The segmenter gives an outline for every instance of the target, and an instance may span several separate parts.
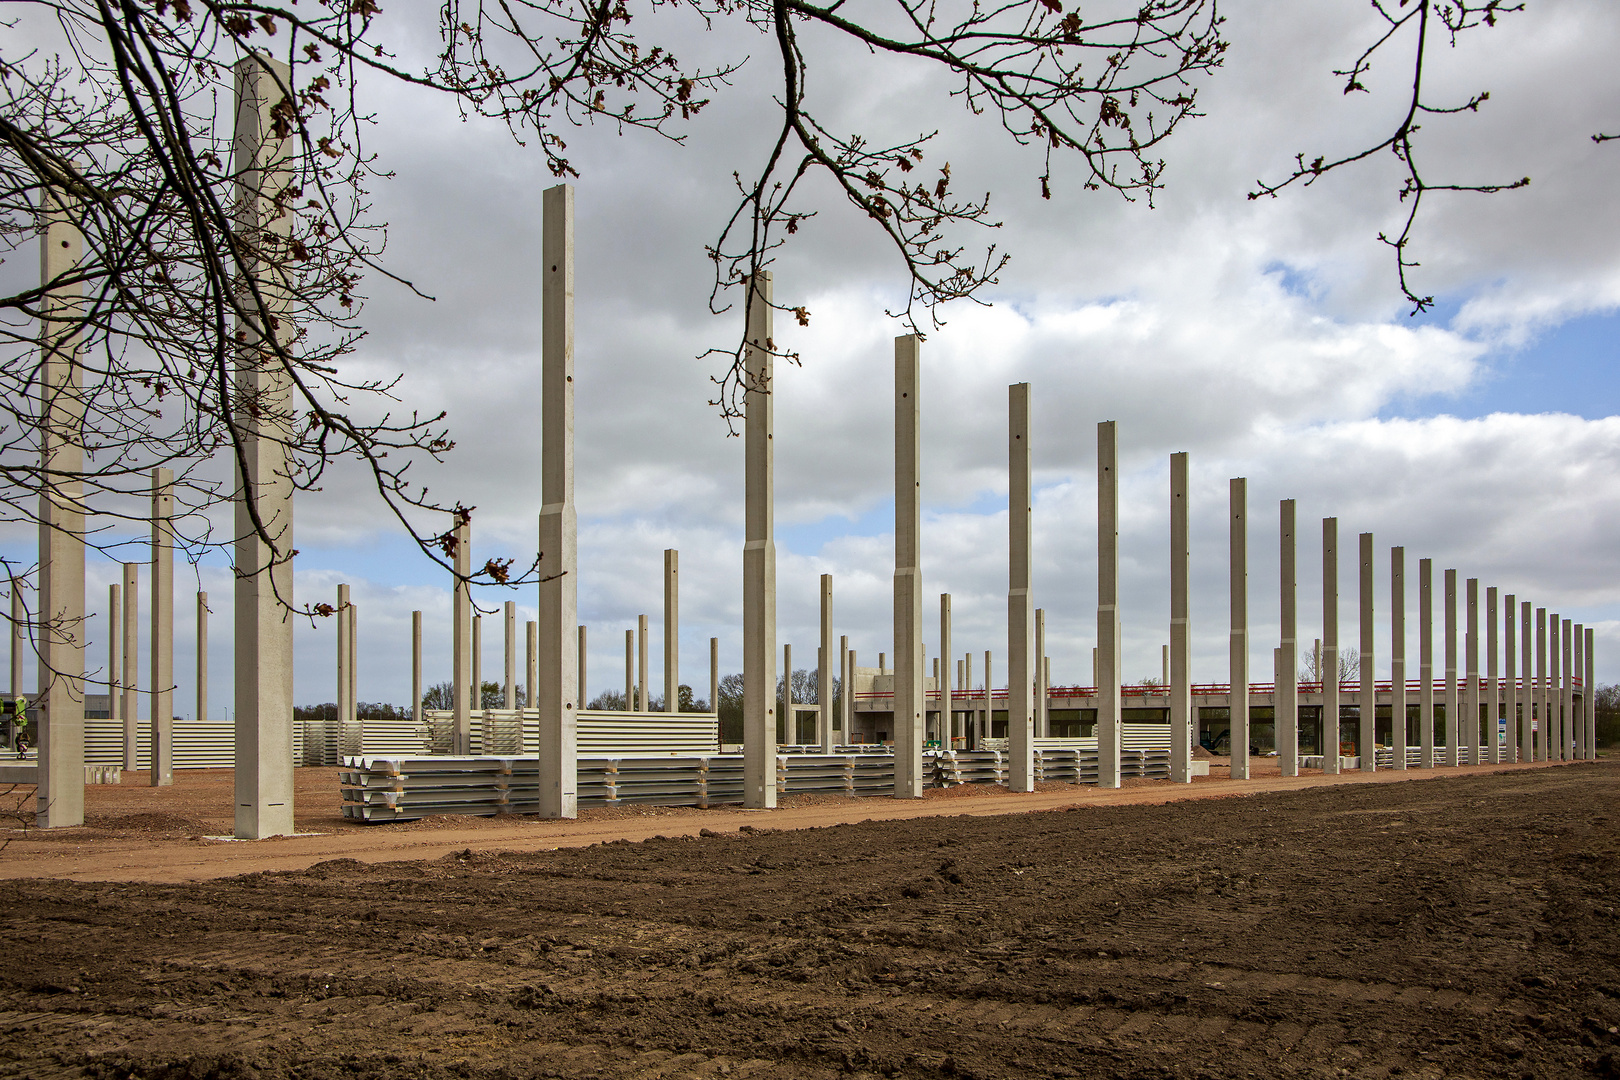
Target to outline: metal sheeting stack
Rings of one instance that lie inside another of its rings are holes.
[[[805,754],[780,754],[777,758],[777,790],[779,795],[830,793],[850,796],[887,794],[892,792],[894,777],[894,758],[892,753]]]
[[[577,747],[580,755],[696,756],[720,752],[718,716],[712,713],[636,713],[580,710],[576,717]],[[539,722],[536,710],[486,709],[471,714],[471,748],[475,754],[518,756],[534,752],[539,743]],[[453,716],[448,710],[423,710],[425,744],[413,752],[447,756],[450,748]],[[376,753],[368,732],[365,753]],[[395,753],[392,747],[381,752]]]

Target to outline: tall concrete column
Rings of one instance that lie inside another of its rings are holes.
[[[39,501],[37,649],[39,698],[34,705],[38,719],[37,824],[43,828],[69,827],[83,824],[85,578],[82,426],[83,412],[80,319],[83,315],[82,286],[55,283],[72,274],[82,257],[83,237],[54,193],[44,195],[40,223],[42,297],[40,303],[39,434],[43,483]],[[20,695],[20,684],[13,684],[12,692]]]
[[[1419,714],[1420,767],[1427,769],[1435,766],[1435,727],[1433,681],[1433,613],[1432,590],[1432,559],[1424,558],[1419,563],[1420,614],[1420,667]]]
[[[635,692],[635,634],[633,630],[627,630],[625,636],[625,669],[624,692],[624,710],[631,712],[636,711]]]
[[[1045,614],[1044,609],[1037,608],[1035,612],[1035,658],[1036,662],[1035,731],[1037,736],[1043,738],[1049,737],[1049,726],[1047,712],[1049,686],[1047,680],[1048,666],[1045,661]]]
[[[669,713],[679,713],[679,603],[678,550],[666,549],[664,553],[664,579],[663,680],[665,699],[664,712]]]
[[[1550,613],[1548,621],[1549,678],[1546,684],[1548,747],[1548,761],[1559,761],[1563,759],[1562,747],[1564,718],[1561,703],[1560,656],[1559,646],[1561,617],[1556,613]]]
[[[23,695],[23,659],[30,647],[29,621],[22,593],[23,583],[13,575],[9,581],[11,604],[11,647],[8,692],[12,700]]]
[[[121,731],[123,722],[121,661],[122,655],[122,589],[120,584],[115,583],[108,586],[108,641],[107,682],[110,719],[119,722]],[[21,684],[20,653],[14,643],[12,679],[10,683],[9,700],[15,700]],[[14,620],[16,617],[18,583],[12,579]],[[124,766],[133,772],[134,765]],[[131,738],[129,745],[134,746]]]
[[[577,711],[581,704],[578,680],[577,621],[578,564],[574,474],[575,383],[574,376],[574,189],[565,183],[546,190],[543,197],[542,390],[542,505],[539,527],[542,574],[538,589],[539,653],[536,701],[538,711],[539,817],[568,819],[577,818]]]
[[[1280,568],[1280,641],[1275,692],[1275,728],[1281,775],[1298,776],[1298,733],[1297,578],[1296,501],[1286,498],[1279,504]],[[1177,779],[1172,769],[1172,780]]]
[[[845,690],[844,743],[851,744],[855,711],[854,688],[857,663],[857,653],[855,649],[848,649],[848,655],[845,682]]]
[[[970,650],[964,656],[965,677],[964,688],[967,693],[967,716],[964,727],[964,737],[968,749],[977,749],[978,721],[978,707],[972,671],[973,667],[972,654]]]
[[[1098,781],[1100,787],[1115,788],[1120,786],[1122,737],[1119,671],[1120,630],[1118,577],[1119,563],[1118,540],[1119,503],[1118,498],[1118,442],[1116,421],[1098,423],[1097,551],[1098,589],[1096,682],[1097,698]]]
[[[1486,623],[1485,636],[1486,658],[1486,715],[1484,727],[1485,749],[1483,760],[1492,764],[1500,764],[1502,760],[1502,741],[1499,735],[1501,724],[1501,705],[1498,660],[1500,644],[1498,633],[1498,591],[1496,587],[1489,587],[1486,592]]]
[[[358,723],[359,719],[358,712],[357,632],[358,620],[358,604],[350,602],[350,616],[347,627],[348,635],[348,699],[351,709],[351,719]]]
[[[1406,599],[1404,579],[1404,547],[1396,546],[1391,549],[1391,733],[1392,768],[1404,771],[1407,767],[1407,707],[1405,622]]]
[[[637,630],[637,673],[638,697],[637,710],[643,712],[651,712],[649,653],[649,622],[647,614],[638,615]]]
[[[1570,715],[1572,724],[1573,754],[1574,760],[1583,760],[1588,757],[1585,737],[1584,712],[1590,700],[1589,690],[1582,677],[1584,673],[1584,626],[1576,622],[1573,627],[1573,660],[1571,687],[1575,680],[1580,680],[1582,684],[1581,702],[1578,706],[1574,702],[1572,689],[1570,698],[1571,704]]]
[[[196,660],[195,664],[196,696],[196,720],[200,723],[206,722],[208,714],[208,662],[207,651],[208,629],[208,617],[207,592],[199,591],[196,598]]]
[[[154,468],[152,472],[151,517],[152,595],[151,616],[151,679],[150,764],[149,781],[151,786],[169,786],[173,784],[172,750],[174,690],[173,663],[173,539],[172,524],[174,497],[173,471],[166,468]]]
[[[481,713],[484,709],[481,673],[482,654],[482,615],[474,615],[472,622],[472,649],[470,686],[472,713]]]
[[[953,655],[951,603],[951,594],[940,593],[940,653],[946,669],[941,685],[941,748],[948,751],[954,747],[953,738],[955,734],[954,694],[948,670]]]
[[[1230,588],[1229,677],[1229,727],[1231,744],[1230,775],[1233,779],[1249,779],[1250,728],[1248,615],[1247,604],[1247,511],[1245,478],[1234,478],[1229,481],[1229,584]]]
[[[1558,750],[1563,761],[1575,761],[1575,684],[1570,663],[1570,620],[1564,619],[1563,630],[1558,637],[1558,643],[1563,649],[1563,662],[1558,667],[1558,702],[1562,708],[1563,719],[1558,724],[1558,732],[1563,741]]]
[[[413,609],[412,614],[411,662],[412,666],[411,685],[411,718],[420,724],[424,719],[422,708],[423,687],[422,682],[422,611]]]
[[[517,709],[517,651],[516,602],[506,601],[503,606],[503,641],[504,681],[503,708],[507,710]]]
[[[1444,571],[1444,693],[1446,720],[1446,749],[1443,764],[1454,766],[1461,764],[1462,734],[1463,726],[1461,722],[1462,707],[1459,690],[1458,669],[1457,581],[1455,568]]]
[[[1588,759],[1597,759],[1597,745],[1595,733],[1595,689],[1594,629],[1589,627],[1584,630],[1584,666],[1583,689],[1586,695],[1583,719],[1585,724],[1587,753]]]
[[[527,624],[526,708],[532,709],[536,707],[537,696],[539,651],[538,646],[538,623],[530,620]],[[589,698],[587,687],[588,662],[587,641],[587,627],[582,624],[577,627],[577,672],[576,717],[578,709],[584,709]]]
[[[832,741],[849,745],[849,725],[855,716],[855,679],[849,652],[849,635],[838,635],[838,653],[839,729],[845,736]]]
[[[743,556],[744,794],[745,808],[770,808],[776,806],[776,552],[774,542],[774,420],[772,275],[764,271],[748,281],[744,357],[746,483],[745,544]]]
[[[710,637],[710,690],[709,699],[710,711],[718,715],[719,711],[719,688],[720,684],[719,665],[719,643],[717,637]]]
[[[1196,727],[1192,710],[1190,686],[1190,607],[1189,456],[1184,452],[1171,453],[1169,467],[1170,497],[1170,663],[1168,685],[1171,732],[1171,781],[1181,783],[1191,783],[1192,745]]]
[[[525,621],[525,666],[524,701],[526,709],[535,709],[537,700],[536,696],[538,676],[538,623],[534,621]],[[586,630],[585,626],[579,626],[578,646],[580,679],[580,708],[584,707],[583,700],[586,696],[584,679]]]
[[[1009,474],[1008,713],[1008,787],[1014,792],[1033,792],[1035,781],[1033,750],[1035,714],[1034,691],[1038,672],[1032,582],[1032,476],[1029,415],[1029,383],[1009,385]]]
[[[1528,601],[1521,601],[1520,608],[1522,710],[1520,719],[1521,741],[1521,761],[1532,762],[1538,760],[1539,726],[1536,717],[1539,701],[1539,695],[1534,674],[1535,640],[1533,605]]]
[[[817,743],[821,754],[830,753],[833,745],[832,734],[833,708],[833,677],[831,669],[832,650],[832,575],[824,573],[821,577],[820,610],[820,646],[818,652],[818,700]]]
[[[335,702],[337,718],[340,725],[351,723],[354,719],[354,710],[348,698],[350,680],[348,668],[349,660],[349,641],[348,624],[351,617],[350,602],[350,586],[341,582],[337,587],[336,609],[334,614],[336,639],[336,698]]]
[[[122,634],[123,677],[122,684],[122,711],[124,719],[124,769],[133,772],[137,769],[138,751],[139,679],[139,563],[127,562],[122,564],[124,604]]]
[[[893,589],[894,703],[895,798],[921,798],[924,784],[922,749],[925,729],[922,646],[922,579],[920,565],[920,336],[904,335],[895,339],[895,568]]]
[[[1549,707],[1547,658],[1548,653],[1546,608],[1537,607],[1535,611],[1536,635],[1536,670],[1534,694],[1536,721],[1535,744],[1535,757],[1537,761],[1549,761]]]
[[[1467,578],[1465,585],[1466,614],[1464,644],[1465,690],[1463,694],[1460,751],[1466,755],[1464,763],[1474,765],[1482,764],[1480,737],[1479,644],[1478,593],[1478,578]]]
[[[1357,745],[1360,771],[1376,771],[1376,679],[1375,656],[1374,536],[1371,532],[1359,535],[1359,645],[1360,649]]]
[[[782,727],[780,732],[782,743],[790,745],[798,744],[796,715],[794,709],[792,678],[793,669],[791,649],[791,644],[783,644],[783,666],[782,691],[780,711]]]
[[[471,754],[471,714],[475,704],[471,689],[475,665],[473,639],[474,621],[468,577],[471,571],[470,519],[459,519],[455,528],[455,548],[452,561],[454,571],[452,621],[452,721],[451,755],[466,756]]]
[[[275,280],[247,267],[267,310],[248,309],[238,320],[233,424],[241,447],[237,474],[234,637],[235,759],[235,835],[242,839],[292,833],[294,796],[291,728],[293,712],[294,497],[288,450],[296,420],[290,378],[267,345],[272,340],[289,345],[295,336],[288,296]],[[274,133],[282,121],[272,114],[292,87],[289,67],[255,52],[235,64],[236,111],[233,156],[238,188],[236,224],[241,235],[287,237],[292,219],[279,204],[291,179],[292,145]]]
[[[1503,670],[1502,687],[1505,700],[1506,740],[1503,749],[1503,760],[1508,763],[1516,763],[1524,759],[1521,750],[1519,710],[1521,699],[1516,670],[1517,647],[1516,623],[1517,599],[1513,593],[1504,596],[1503,611]]]
[[[1322,575],[1323,647],[1317,670],[1322,690],[1321,730],[1322,734],[1323,773],[1340,774],[1340,683],[1338,674],[1338,579],[1337,518],[1323,518],[1323,570]]]

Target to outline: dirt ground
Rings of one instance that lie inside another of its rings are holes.
[[[15,879],[0,882],[0,1075],[47,1078],[325,1078],[1048,1077],[1620,1077],[1620,764],[1606,762],[1332,786],[1158,805],[1078,805],[1067,811],[862,822],[794,832],[735,826],[698,835],[509,855],[463,851],[430,861],[366,864],[350,859],[187,885]]]

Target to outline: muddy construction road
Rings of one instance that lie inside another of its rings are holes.
[[[1598,764],[1149,806],[1098,807],[1001,817],[949,817],[629,843],[516,855],[465,853],[426,863],[325,863],[310,870],[168,886],[17,880],[0,882],[0,1075],[33,1077],[450,1078],[565,1077],[1620,1077],[1620,765]]]

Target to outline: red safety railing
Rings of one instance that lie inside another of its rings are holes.
[[[1122,697],[1169,697],[1169,687],[1156,684],[1122,685],[1120,692]],[[1099,688],[1084,686],[1053,686],[1048,689],[1048,698],[1089,698],[1097,696]],[[1191,695],[1195,697],[1230,695],[1230,683],[1204,683],[1191,685]],[[979,689],[952,691],[952,699],[965,704],[986,699],[986,690]],[[1250,696],[1276,696],[1276,683],[1250,683]],[[1301,681],[1296,684],[1297,692],[1303,695],[1323,693],[1323,683]],[[1359,679],[1340,682],[1340,695],[1357,695],[1362,691]],[[866,692],[854,694],[857,701],[893,699],[893,692]],[[1389,679],[1375,682],[1375,694],[1393,694],[1393,684]],[[1515,678],[1511,685],[1526,693],[1533,689],[1534,679]],[[1005,701],[1009,695],[1006,687],[990,690],[990,701]],[[1409,695],[1421,694],[1422,684],[1420,680],[1407,680],[1406,688]],[[1439,697],[1446,693],[1446,681],[1441,678],[1432,681],[1433,692]],[[944,699],[941,691],[929,691],[925,696],[927,700],[938,701]],[[1489,678],[1479,678],[1478,689],[1485,693],[1489,686]],[[1571,676],[1571,688],[1583,688],[1583,679]],[[1458,678],[1458,694],[1466,692],[1467,679]],[[1505,693],[1510,687],[1508,679],[1499,679],[1500,689]]]

